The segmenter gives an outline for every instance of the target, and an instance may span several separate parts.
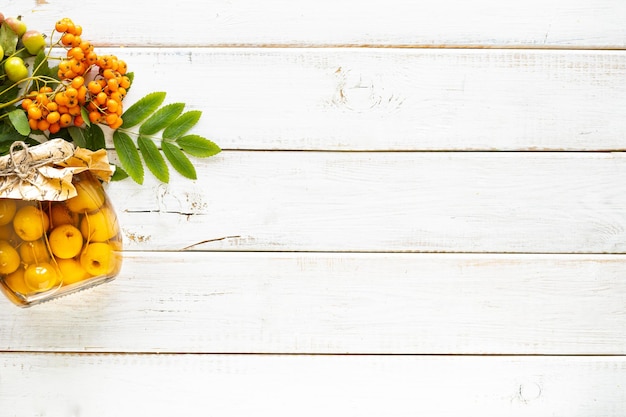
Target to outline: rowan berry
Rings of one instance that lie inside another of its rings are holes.
[[[107,80],[107,86],[109,90],[109,91],[114,92],[118,90],[119,89],[119,85],[118,81],[114,78]]]
[[[116,58],[110,55],[103,55],[98,58],[97,63],[98,66],[103,69],[111,69],[115,70],[114,65],[115,60],[116,62]]]
[[[82,126],[84,123],[84,121],[81,115],[80,114],[75,116],[73,122],[75,126]]]
[[[91,123],[95,123],[99,122],[101,118],[101,114],[97,111],[93,110],[95,111],[90,111],[88,116]]]
[[[58,105],[59,106],[67,106],[69,99],[66,95],[65,92],[61,91],[55,95],[54,100]]]
[[[121,92],[119,91],[124,89],[122,88],[118,88],[118,91],[112,92],[110,93],[109,98],[116,101],[121,104],[123,98]]]
[[[86,41],[82,41],[79,46],[85,53],[86,54],[92,51],[93,51],[94,47],[90,42]]]
[[[70,59],[70,70],[77,74],[73,77],[68,77],[71,78],[75,78],[76,75],[80,75],[84,74],[87,68],[83,62],[74,58]]]
[[[67,28],[65,32],[72,33],[70,34],[75,34],[75,26],[72,20],[68,18],[66,21]]]
[[[119,82],[119,86],[125,89],[128,89],[130,86],[131,82],[129,77],[125,76],[122,76]]]
[[[74,37],[71,41],[71,42],[68,46],[74,47],[78,47],[82,42],[82,38],[80,36],[76,35],[74,35]]]
[[[86,54],[86,59],[85,57],[86,62],[90,65],[93,65],[97,63],[97,61],[98,57],[96,53],[92,51],[91,51]]]
[[[61,127],[66,127],[71,125],[72,121],[72,117],[70,114],[66,113],[65,113],[61,115],[60,118],[59,122]]]
[[[120,117],[118,117],[115,122],[111,125],[109,125],[110,128],[114,130],[120,128],[123,123],[123,119]]]
[[[101,92],[96,95],[96,100],[97,104],[101,105],[101,106],[105,105],[106,102],[108,98],[107,94],[103,92]]]
[[[32,130],[37,130],[37,127],[38,121],[34,119],[30,119],[29,117],[28,121],[29,125]]]
[[[63,60],[59,63],[58,68],[59,72],[63,72],[64,73],[68,71],[70,71],[71,67],[69,60]]]
[[[69,46],[73,44],[75,37],[72,33],[66,32],[61,38],[61,43],[66,46]]]
[[[68,108],[68,113],[73,116],[76,116],[81,114],[81,111],[80,106],[76,105]]]
[[[58,122],[60,118],[60,113],[56,111],[52,111],[46,116],[46,120],[51,124],[54,124]]]
[[[79,47],[72,47],[67,53],[67,57],[69,58],[73,58],[79,61],[83,60],[85,58],[85,54],[83,50]]]
[[[39,120],[37,124],[37,129],[41,131],[49,130],[48,129],[50,125],[50,124],[47,120],[44,119],[40,120]]]
[[[83,85],[85,81],[84,77],[83,77],[79,75],[73,79],[72,80],[70,84],[72,88],[78,89]]]
[[[105,116],[105,120],[106,122],[109,126],[114,125],[118,118],[118,115],[113,113],[114,114],[108,114]]]
[[[107,100],[106,105],[108,112],[112,113],[116,113],[118,109],[119,105],[120,104],[116,101],[112,99],[108,99],[110,100]]]
[[[27,110],[33,102],[31,99],[27,98],[22,101],[21,106],[24,110]]]
[[[47,110],[51,112],[59,111],[58,110],[59,106],[58,105],[56,102],[52,101],[50,101],[46,106]]]
[[[78,94],[77,98],[80,104],[84,104],[86,102],[87,92],[87,88],[83,85],[81,85],[78,89]]]
[[[89,91],[92,95],[96,95],[102,91],[102,88],[100,84],[96,81],[90,81],[87,86],[87,87]]]
[[[102,77],[106,80],[107,80],[111,79],[115,77],[115,74],[113,70],[111,69],[104,69],[101,73]]]
[[[51,124],[48,128],[48,131],[53,134],[54,134],[60,131],[61,127],[59,123],[53,123],[55,124]]]
[[[72,70],[65,72],[63,78],[66,79],[70,79],[74,78],[77,74],[73,71]]]
[[[122,60],[118,60],[118,66],[117,71],[122,75],[126,74],[127,70],[127,66],[126,62]]]
[[[64,18],[56,22],[55,26],[55,30],[59,32],[66,32],[68,28],[67,19],[68,18]]]
[[[40,105],[45,106],[49,103],[49,99],[46,93],[38,93],[36,97],[36,100]]]
[[[28,108],[27,112],[28,116],[28,118],[36,120],[40,120],[42,116],[42,112],[40,108],[35,104],[31,104]]]
[[[65,91],[65,95],[69,100],[74,99],[77,97],[78,93],[77,89],[72,87],[68,87]]]

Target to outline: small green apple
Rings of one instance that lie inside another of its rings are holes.
[[[26,24],[19,19],[20,18],[13,17],[9,17],[4,20],[4,24],[7,24],[18,37],[21,37],[27,30]]]
[[[28,30],[22,35],[21,39],[24,46],[30,55],[36,55],[40,50],[44,48],[45,44],[45,39],[43,35],[39,32],[35,30]]]
[[[14,56],[7,59],[4,64],[4,69],[6,74],[10,81],[14,82],[18,82],[28,77],[28,69],[21,58]]]

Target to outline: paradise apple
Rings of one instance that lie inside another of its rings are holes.
[[[4,69],[6,74],[10,81],[14,82],[18,82],[28,77],[28,69],[23,61],[20,57],[14,56],[7,59],[4,64]]]
[[[41,50],[45,47],[45,39],[43,35],[39,32],[35,30],[28,30],[23,34],[21,39],[24,46],[30,55],[35,55]]]
[[[27,30],[26,24],[19,19],[20,18],[13,17],[9,17],[5,19],[3,23],[8,25],[12,30],[12,31],[16,33],[18,37],[21,37]]]

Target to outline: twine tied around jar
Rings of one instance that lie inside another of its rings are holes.
[[[51,164],[55,164],[61,162],[72,155],[66,155],[62,152],[55,154],[51,153],[46,156],[42,157],[36,159],[31,152],[28,145],[22,141],[14,141],[9,150],[8,159],[7,163],[3,169],[0,169],[0,177],[8,178],[15,177],[14,181],[20,180],[29,182],[33,185],[37,185],[29,178],[35,173],[38,168]]]
[[[46,201],[62,201],[76,196],[76,190],[72,182],[73,175],[83,171],[89,170],[102,181],[109,182],[113,173],[113,168],[108,161],[106,148],[95,151],[77,147],[65,140],[58,138],[30,147],[22,141],[15,141],[11,146],[8,154],[0,157],[0,198],[7,198]]]
[[[54,139],[42,144],[29,147],[24,141],[16,141],[12,143],[7,155],[0,157],[0,197],[9,198],[16,198],[28,200],[42,200],[49,199],[53,200],[66,197],[60,197],[68,190],[64,182],[71,181],[71,173],[62,172],[54,166],[65,161],[74,154],[74,145],[62,139]]]

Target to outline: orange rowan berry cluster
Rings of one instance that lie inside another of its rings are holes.
[[[31,93],[28,98],[24,99],[21,104],[22,108],[26,111],[31,129],[44,131],[47,130],[51,133],[56,133],[63,127],[67,127],[73,124],[79,126],[83,124],[80,107],[78,104],[78,93],[76,89],[70,89],[70,95],[67,97],[67,91],[63,94],[53,94],[52,88],[48,86],[44,86],[37,92]]]
[[[58,67],[58,76],[62,83],[59,88],[53,90],[49,87],[43,87],[39,92],[24,100],[22,106],[27,112],[31,128],[39,130],[47,130],[54,134],[63,127],[72,126],[81,126],[84,122],[80,108],[85,108],[91,123],[105,124],[115,130],[123,124],[122,116],[123,110],[122,102],[132,81],[127,75],[127,64],[113,55],[97,55],[92,44],[81,39],[82,27],[74,24],[70,18],[64,18],[56,23],[55,30],[61,34],[60,43],[68,48],[66,58],[61,61]],[[47,123],[49,123],[48,129],[43,129]]]

